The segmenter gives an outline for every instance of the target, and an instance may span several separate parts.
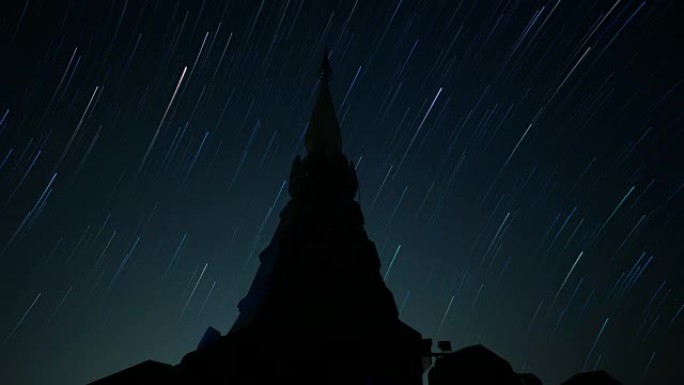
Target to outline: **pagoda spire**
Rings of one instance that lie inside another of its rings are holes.
[[[342,151],[342,139],[334,105],[329,87],[329,81],[332,76],[332,68],[329,61],[328,49],[326,49],[319,71],[319,87],[318,94],[305,137],[305,145],[308,154],[315,152],[323,152],[330,153]]]
[[[329,52],[327,48],[324,52],[324,55],[323,60],[319,69],[319,78],[323,81],[329,81],[332,77],[332,68],[329,61]]]
[[[354,164],[343,154],[340,130],[328,85],[332,71],[326,51],[320,68],[319,92],[306,134],[307,156],[294,158],[288,185],[290,199],[280,213],[280,221],[269,244],[258,256],[259,266],[247,293],[238,303],[239,314],[226,335],[210,328],[196,350],[185,355],[176,367],[146,366],[149,382],[124,374],[109,384],[150,383],[168,383],[182,375],[190,378],[186,383],[200,384],[265,385],[287,383],[303,385],[421,385],[424,344],[420,333],[401,321],[394,298],[380,273],[381,263],[375,244],[365,231],[363,213],[355,197],[358,185]],[[155,370],[159,375],[148,374]]]

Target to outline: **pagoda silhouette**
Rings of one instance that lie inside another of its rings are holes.
[[[186,354],[178,365],[147,361],[94,382],[98,385],[141,384],[200,384],[259,385],[263,384],[338,385],[423,385],[423,373],[431,366],[433,357],[438,357],[428,376],[430,385],[467,384],[535,385],[542,383],[535,375],[515,373],[508,362],[480,345],[452,352],[449,341],[439,342],[440,353],[431,353],[432,341],[400,320],[396,304],[379,271],[380,262],[375,245],[365,232],[363,213],[355,199],[358,183],[354,164],[342,153],[342,137],[329,87],[332,70],[326,50],[319,72],[318,94],[305,136],[306,157],[294,159],[288,185],[290,200],[280,214],[280,222],[270,243],[259,255],[260,264],[248,292],[238,305],[240,313],[229,332],[223,335],[213,328],[208,329],[196,350]],[[612,384],[612,382],[585,382],[581,380],[575,384]]]

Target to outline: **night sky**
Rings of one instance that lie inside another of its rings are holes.
[[[4,384],[82,384],[150,358],[174,364],[195,347],[208,325],[227,333],[258,265],[258,254],[268,244],[288,198],[286,183],[294,156],[305,154],[302,139],[314,102],[318,65],[327,46],[334,71],[331,87],[342,129],[344,153],[356,164],[367,231],[382,260],[381,274],[393,293],[403,320],[429,338],[451,340],[455,349],[480,342],[509,360],[517,371],[532,371],[552,385],[582,370],[606,369],[625,384],[680,383],[684,336],[684,107],[681,1],[578,0],[518,1],[401,0],[83,1],[3,1],[0,20],[0,381]]]

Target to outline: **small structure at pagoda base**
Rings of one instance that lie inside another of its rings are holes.
[[[366,235],[361,207],[354,199],[358,186],[354,164],[343,155],[340,130],[328,84],[332,71],[326,51],[320,70],[318,96],[305,137],[306,157],[294,159],[289,181],[290,200],[280,214],[280,222],[270,243],[260,255],[260,265],[247,294],[239,303],[240,315],[225,336],[210,328],[197,349],[185,355],[180,363],[174,366],[151,361],[144,362],[98,381],[93,384],[220,384],[243,385],[271,384],[382,385],[421,385],[423,375],[434,357],[438,357],[429,375],[430,385],[469,384],[531,385],[542,383],[534,375],[515,373],[508,362],[480,345],[449,353],[450,345],[441,343],[442,353],[431,353],[431,340],[422,339],[421,334],[400,320],[394,299],[379,273],[380,262],[375,245]]]

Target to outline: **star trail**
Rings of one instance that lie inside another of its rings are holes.
[[[381,272],[405,321],[428,338],[451,340],[455,349],[480,342],[509,360],[516,371],[531,371],[553,385],[582,370],[604,369],[626,384],[684,383],[681,367],[684,339],[684,95],[681,18],[684,12],[679,1],[591,0],[490,1],[442,0],[81,1],[4,1],[0,10],[0,382],[8,384],[84,384],[147,359],[175,363],[196,346],[208,325],[226,333],[238,315],[237,302],[244,296],[287,201],[287,181],[294,156],[304,154],[304,136],[318,87],[317,68],[327,47],[334,72],[330,85],[342,131],[344,152],[355,164],[368,236],[375,242],[382,262]]]

